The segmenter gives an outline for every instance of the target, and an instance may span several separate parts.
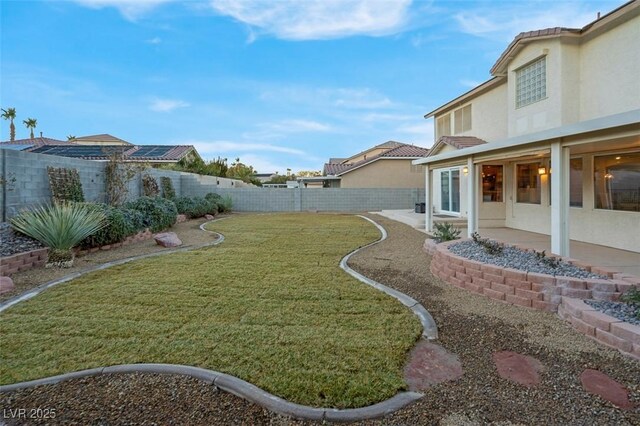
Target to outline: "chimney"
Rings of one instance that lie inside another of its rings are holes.
[[[597,12],[597,19],[600,19],[601,15],[601,13],[599,12]]]
[[[40,138],[44,137],[43,136],[43,132],[41,130],[40,134]]]

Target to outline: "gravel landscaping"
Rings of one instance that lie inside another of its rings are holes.
[[[40,242],[24,235],[14,232],[9,223],[5,222],[0,222],[0,240],[3,244],[0,244],[0,257],[7,257],[12,255],[37,249],[44,247]]]
[[[591,300],[584,300],[585,303],[599,311],[623,321],[631,323],[631,324],[640,325],[640,319],[638,316],[639,308],[626,303],[620,302],[597,301]]]
[[[562,276],[580,278],[609,279],[608,277],[592,273],[582,268],[560,261],[558,266],[554,268],[540,259],[533,253],[524,251],[515,247],[505,246],[500,254],[491,254],[486,251],[485,248],[471,240],[468,240],[453,244],[448,247],[450,252],[462,257],[507,268],[511,268],[531,272],[557,276]]]
[[[423,390],[425,398],[381,420],[352,423],[360,425],[513,425],[640,425],[640,408],[624,411],[582,389],[579,376],[584,369],[591,368],[604,372],[628,388],[631,400],[640,406],[640,364],[586,337],[552,314],[500,303],[449,285],[432,276],[429,271],[429,258],[421,250],[425,235],[405,225],[372,215],[389,233],[389,239],[352,257],[350,263],[351,267],[375,280],[405,293],[422,303],[433,316],[439,327],[439,344],[459,357],[465,372],[460,379]],[[56,422],[21,421],[7,424],[176,424],[204,425],[227,424],[268,425],[307,425],[320,423],[297,421],[271,413],[232,395],[213,389],[192,378],[136,374],[93,377],[11,393],[0,394],[0,406],[13,408],[50,407],[60,413]],[[507,350],[536,357],[544,366],[540,385],[533,387],[520,386],[499,377],[492,359],[492,353]]]

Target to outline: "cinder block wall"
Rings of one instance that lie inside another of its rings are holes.
[[[416,202],[424,202],[424,189],[362,188],[287,189],[283,188],[261,188],[251,187],[239,180],[150,168],[142,171],[155,177],[160,185],[160,177],[166,176],[171,179],[177,196],[203,196],[210,192],[231,196],[236,211],[260,212],[303,211],[313,210],[322,211],[370,211],[388,209],[413,209]],[[86,201],[104,202],[106,197],[106,186],[104,174],[106,163],[41,154],[0,149],[0,206],[2,210],[2,222],[15,215],[22,209],[31,206],[50,202],[51,196],[47,172],[48,166],[78,169]],[[128,183],[129,192],[128,199],[135,199],[143,194],[141,173]]]

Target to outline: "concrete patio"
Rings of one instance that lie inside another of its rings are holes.
[[[640,253],[570,240],[570,257],[593,265],[633,275],[640,276]],[[538,250],[546,250],[547,254],[551,252],[550,236],[542,234],[518,230],[510,228],[486,228],[480,227],[479,232],[482,236],[506,242],[517,244]],[[416,213],[411,210],[385,210],[371,213],[404,223],[425,233],[425,215]],[[456,218],[441,218],[434,216],[434,221],[460,222],[457,226],[465,232],[466,228],[466,222]]]

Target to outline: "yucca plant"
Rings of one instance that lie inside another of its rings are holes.
[[[10,220],[12,227],[17,231],[39,241],[50,248],[49,257],[49,263],[67,266],[71,266],[73,259],[73,254],[71,249],[85,239],[105,226],[105,217],[104,213],[85,204],[75,203],[56,203],[49,205],[41,206],[31,210],[24,211]]]

